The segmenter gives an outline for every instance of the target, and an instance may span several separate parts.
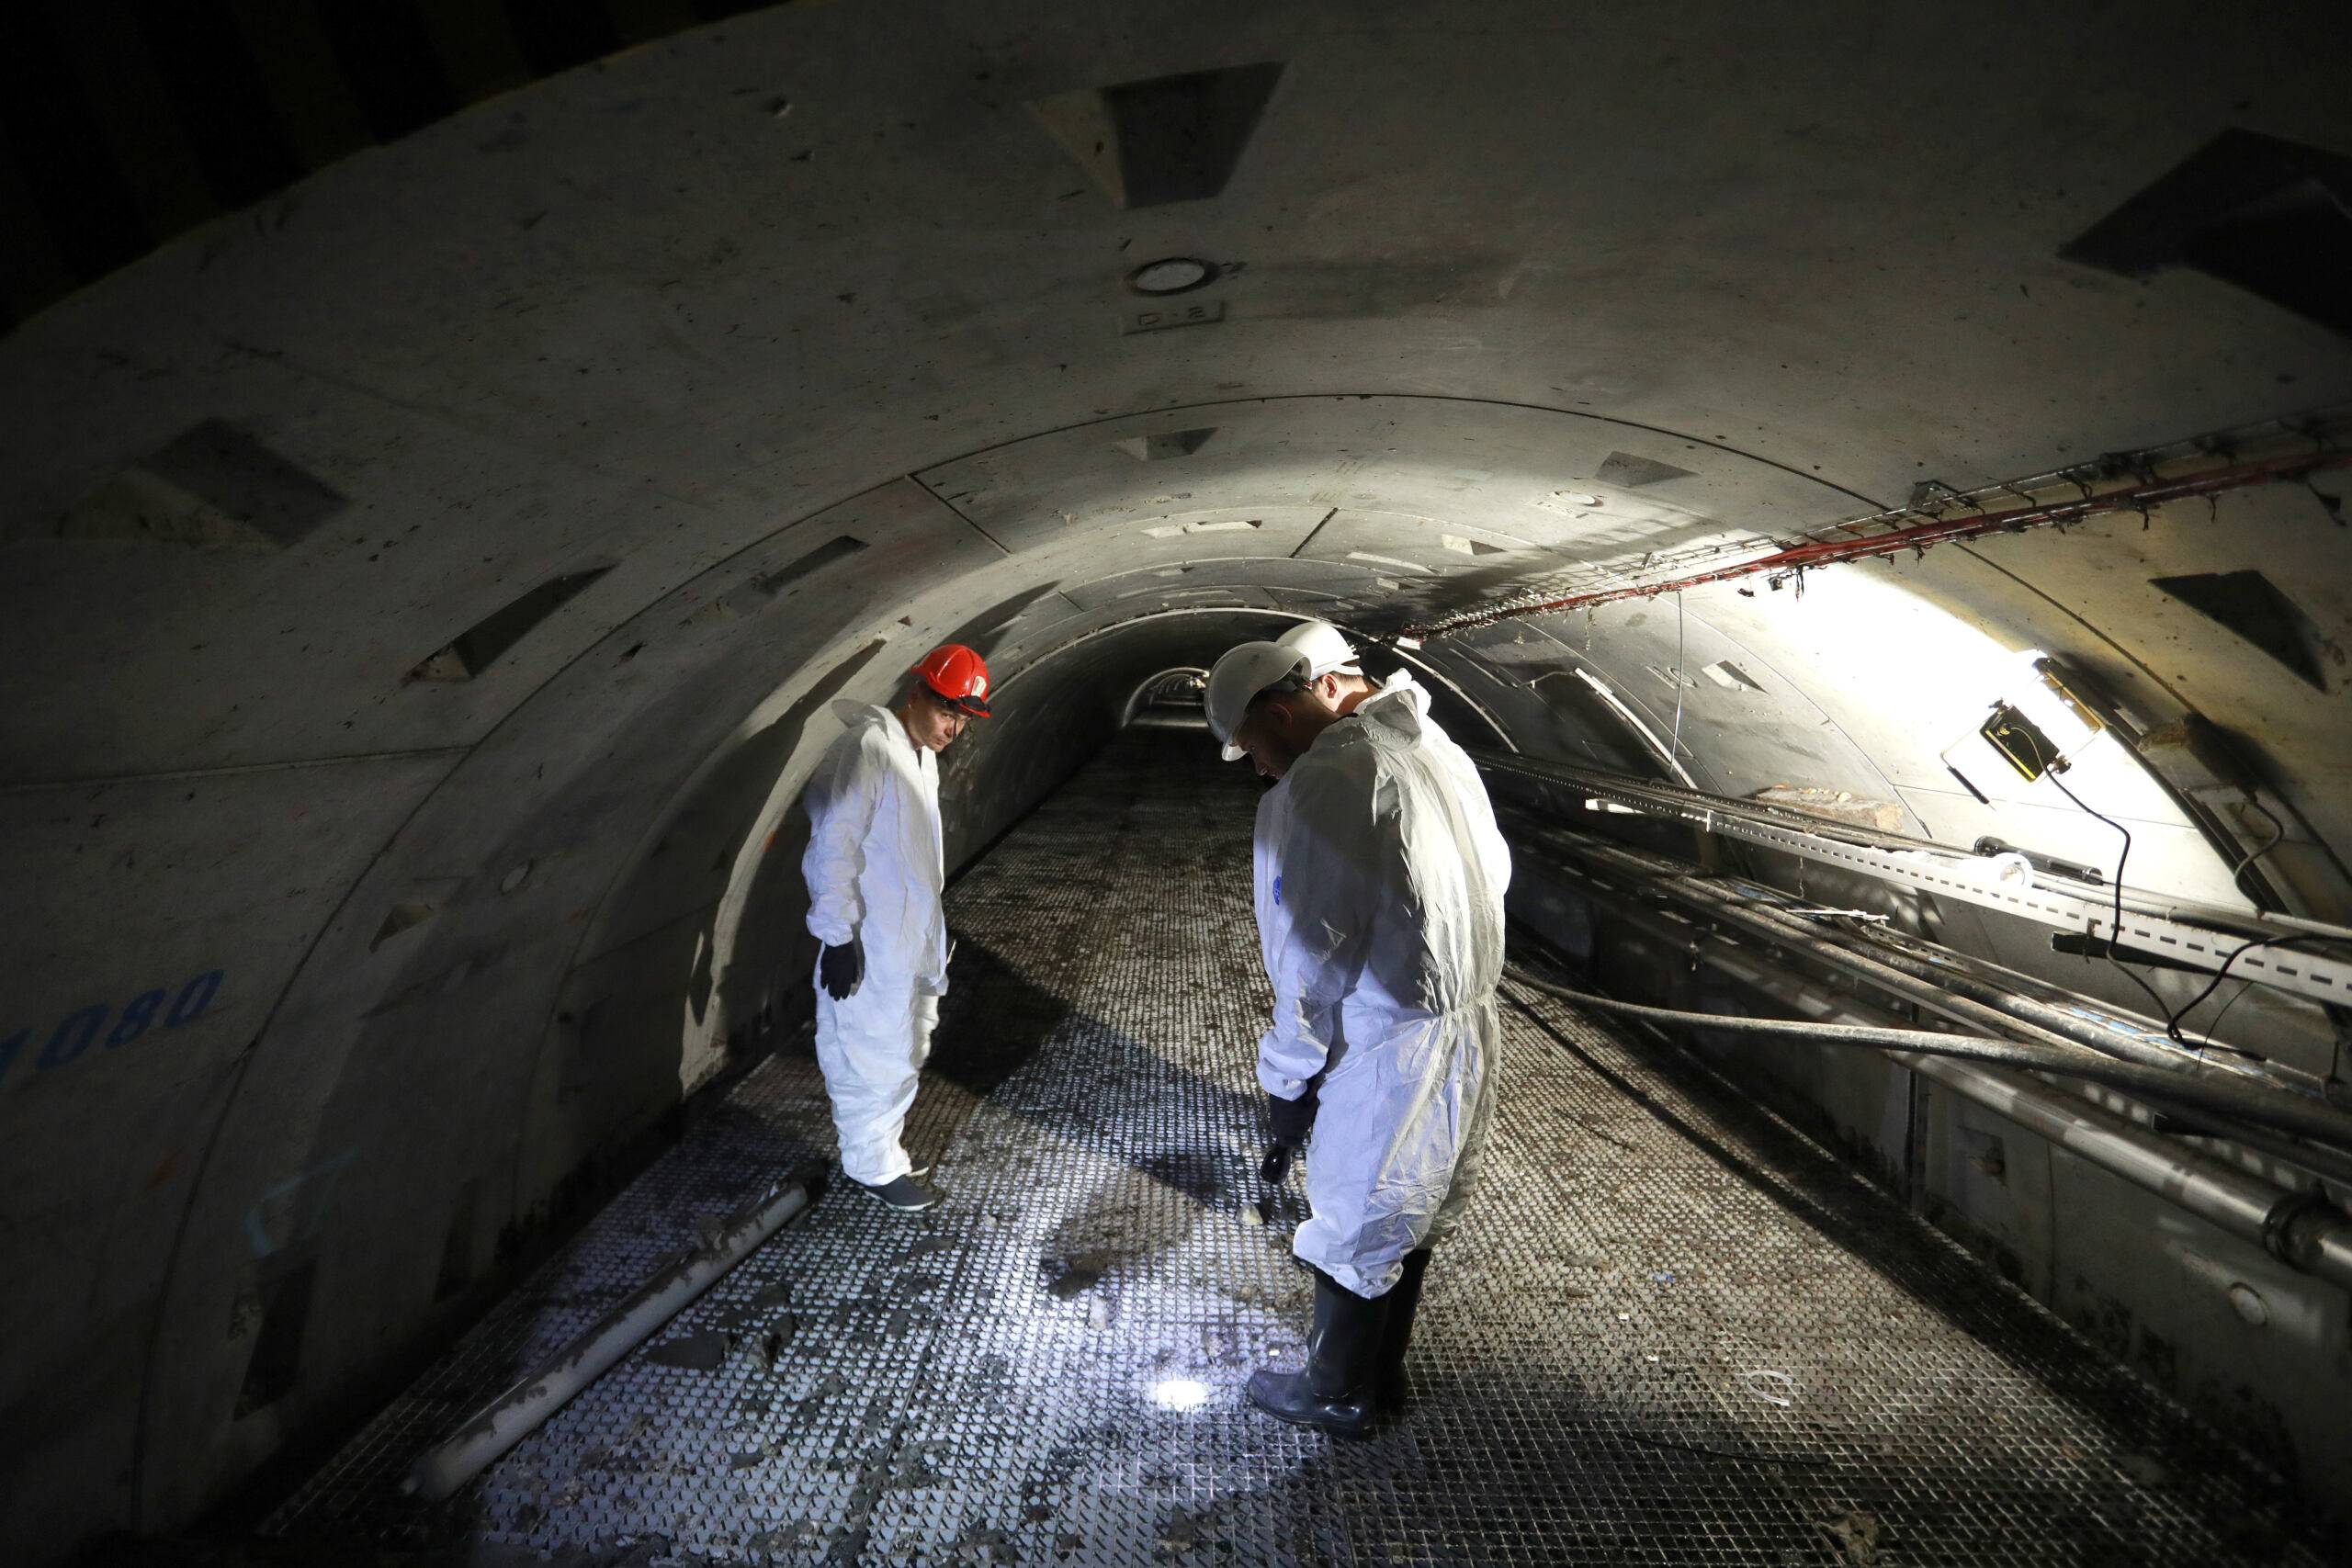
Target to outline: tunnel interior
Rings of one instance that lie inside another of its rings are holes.
[[[650,1541],[684,1559],[1148,1562],[1193,1551],[1233,1561],[1764,1562],[1864,1549],[1968,1561],[2314,1561],[2290,1490],[2088,1346],[1735,1083],[1509,985],[1505,1096],[1481,1184],[1495,1199],[1433,1267],[1407,1416],[1361,1445],[1273,1425],[1239,1398],[1251,1367],[1297,1353],[1312,1288],[1287,1245],[1306,1205],[1298,1179],[1261,1184],[1252,1040],[1272,998],[1256,961],[1247,870],[1256,784],[1215,760],[1201,730],[1139,726],[1124,732],[958,879],[950,901],[960,946],[909,1146],[953,1197],[914,1218],[833,1191],[634,1356],[445,1505],[401,1497],[400,1477],[470,1412],[574,1335],[707,1216],[746,1204],[776,1172],[826,1164],[832,1134],[822,1081],[806,1050],[771,1054],[567,1247],[290,1494],[263,1527],[275,1542],[483,1543],[560,1553]]]
[[[1988,6],[1966,22],[1838,5],[1561,18],[1545,6],[1281,6],[601,7],[584,30],[421,4],[368,54],[343,17],[202,32],[32,5],[10,20],[8,333],[0,337],[0,853],[12,908],[0,1031],[1,1325],[6,1550],[37,1562],[196,1529],[612,1551],[635,1531],[717,1557],[1055,1552],[1079,1495],[1103,1498],[1088,1550],[1427,1556],[1464,1531],[1500,1561],[1584,1550],[1877,1559],[2011,1561],[2030,1536],[1948,1495],[2028,1494],[2068,1561],[2326,1552],[2348,1509],[2346,1092],[2352,588],[2341,507],[2352,362],[2326,284],[2352,148],[2332,15],[2293,6],[2259,27],[2178,5],[2126,31],[2093,6]],[[1312,616],[1415,678],[1483,768],[1514,846],[1513,953],[1587,990],[1694,1011],[1998,1032],[2180,1075],[2180,1094],[1643,1024],[1515,991],[1518,1152],[1469,1248],[1528,1285],[1497,1306],[1459,1278],[1413,1487],[1393,1467],[1253,1440],[1230,1398],[1243,1359],[1293,1347],[1302,1295],[1238,1194],[1260,976],[1246,907],[1249,781],[1211,763],[1184,675]],[[943,756],[941,802],[960,965],[926,1101],[955,1206],[901,1231],[831,1196],[672,1333],[735,1332],[787,1283],[807,1364],[706,1372],[635,1359],[455,1508],[422,1525],[379,1488],[423,1434],[767,1174],[827,1154],[812,1076],[800,790],[851,702],[888,702],[923,650],[955,640],[989,660],[998,711]],[[642,1416],[765,1511],[688,1528],[560,1491]],[[1089,1390],[1016,1439],[1030,1348]],[[1860,111],[1927,62],[1971,112]],[[1128,1213],[1150,1259],[1057,1227]],[[1412,1516],[1381,1512],[1494,1472],[1522,1478]],[[1913,1366],[1947,1403],[1891,1436]],[[440,93],[361,114],[430,56]],[[1202,1385],[1193,1411],[1151,1403],[1157,1381]],[[1815,1302],[1798,1347],[1765,1330]]]

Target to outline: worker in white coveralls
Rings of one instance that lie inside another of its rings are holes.
[[[934,1206],[941,1196],[910,1158],[900,1141],[944,992],[949,947],[943,906],[944,867],[935,754],[956,740],[970,718],[988,716],[989,675],[979,655],[952,643],[933,649],[916,666],[899,700],[891,708],[842,700],[831,705],[846,727],[820,761],[802,795],[812,828],[802,867],[809,897],[808,928],[821,944],[817,965],[817,1055],[831,1103],[843,1174],[892,1208],[911,1213]]]
[[[1503,905],[1510,862],[1483,787],[1464,754],[1428,720],[1428,694],[1408,680],[1355,693],[1344,716],[1307,651],[1267,641],[1232,648],[1212,670],[1204,700],[1209,726],[1231,760],[1245,755],[1277,784],[1261,803],[1261,937],[1276,998],[1272,1025],[1260,1043],[1258,1068],[1278,1150],[1314,1141],[1306,1179],[1310,1213],[1293,1242],[1317,1281],[1306,1367],[1295,1373],[1258,1371],[1247,1385],[1250,1401],[1281,1418],[1351,1437],[1368,1433],[1379,1410],[1402,1404],[1403,1364],[1430,1249],[1456,1222],[1476,1178],[1493,1101],[1499,1036],[1494,995],[1504,955]]]
[[[1299,622],[1274,640],[1277,646],[1306,656],[1307,693],[1320,705],[1343,717],[1352,714],[1366,698],[1385,691],[1422,691],[1403,668],[1376,684],[1364,674],[1358,652],[1337,627],[1317,618]],[[1284,909],[1274,897],[1273,848],[1288,799],[1279,781],[1260,798],[1253,839],[1253,900],[1266,972],[1272,976],[1286,941]],[[1474,765],[1429,714],[1423,700],[1421,720],[1425,740],[1450,764],[1468,787],[1484,792]],[[1408,1333],[1426,1252],[1408,1257],[1405,1274],[1392,1296],[1391,1316],[1401,1318],[1402,1330]],[[1227,761],[1242,760],[1244,750],[1227,741],[1222,750]],[[1283,1156],[1270,1164],[1270,1170],[1286,1169],[1292,1147],[1284,1145]]]
[[[1351,716],[1365,699],[1385,692],[1410,691],[1416,694],[1424,740],[1454,773],[1464,787],[1483,796],[1484,787],[1474,764],[1429,713],[1426,694],[1402,667],[1377,684],[1365,675],[1357,651],[1337,627],[1317,618],[1298,622],[1274,640],[1278,646],[1306,656],[1307,693],[1321,705],[1341,716]],[[1267,973],[1272,976],[1283,943],[1284,910],[1273,896],[1272,849],[1287,799],[1279,781],[1260,799],[1253,840],[1253,899]],[[1409,1259],[1392,1308],[1393,1316],[1400,1306],[1408,1329],[1425,1254]],[[1229,742],[1222,749],[1226,761],[1240,761],[1245,751]],[[1503,863],[1503,880],[1508,881],[1508,859]]]

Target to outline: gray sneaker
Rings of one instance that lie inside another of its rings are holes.
[[[911,1213],[929,1209],[941,1201],[942,1194],[919,1177],[910,1173],[883,1185],[858,1184],[867,1192],[893,1209]]]

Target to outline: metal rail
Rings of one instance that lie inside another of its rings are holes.
[[[2273,482],[2305,479],[2314,473],[2352,464],[2352,453],[2329,445],[2330,425],[2316,417],[2304,428],[2273,425],[2313,443],[2316,449],[2234,461],[2226,439],[2211,438],[2132,454],[1964,493],[1944,487],[1952,502],[1970,509],[1966,515],[1947,515],[1945,508],[1917,503],[1834,524],[1790,544],[1763,539],[1710,547],[1714,550],[1761,551],[1723,565],[1679,571],[1669,562],[1664,574],[1563,594],[1523,596],[1405,628],[1399,636],[1423,641],[1518,618],[1580,610],[1634,598],[1645,598],[1763,574],[1774,587],[1812,569],[1928,549],[1936,545],[2066,525],[2103,515],[2136,511],[2145,515],[2153,506]],[[2223,465],[2166,478],[2154,471],[2165,452],[2223,456]],[[2031,491],[2069,483],[2081,493],[2055,501],[2036,500]],[[2092,479],[2131,475],[2136,481],[2103,492],[2091,490]],[[2011,496],[2026,504],[1986,512],[1979,496]]]
[[[1888,1060],[2004,1117],[2087,1162],[2331,1284],[2352,1290],[2352,1223],[2320,1192],[2290,1189],[2200,1151],[2181,1149],[2151,1131],[2030,1074],[1989,1064],[1889,1047],[1881,1052]],[[1908,1021],[1880,1007],[1807,979],[1768,956],[1781,945],[1767,934],[1755,948],[1700,926],[1682,926],[1661,906],[1588,885],[1599,903],[1727,978],[1811,1021],[1906,1029]],[[1732,1021],[1711,1014],[1689,1014],[1681,1021],[1692,1028],[1720,1028]],[[2276,1154],[2291,1167],[2302,1155],[2291,1148]]]
[[[2119,1030],[2069,1036],[2031,1017],[2017,1015],[1951,987],[1940,976],[1924,977],[1886,962],[1884,951],[1862,946],[1790,917],[1770,902],[1735,890],[1644,852],[1560,834],[1545,840],[1548,848],[1635,882],[1645,892],[1678,902],[1700,918],[1747,933],[1787,952],[1848,975],[1889,996],[1917,1004],[1965,1030],[2024,1042],[2044,1054],[2052,1068],[2139,1092],[2158,1085],[2199,1109],[2301,1134],[2352,1152],[2352,1113],[2329,1105],[2323,1098],[2236,1064],[2217,1063],[2164,1040]],[[2121,1064],[2161,1076],[2130,1081],[2102,1075],[2098,1068]]]
[[[1713,832],[1861,874],[1918,892],[1969,904],[2159,954],[2205,972],[2228,974],[2324,1002],[2352,1006],[2352,961],[2321,953],[2285,950],[2277,944],[2322,941],[2352,945],[2352,929],[2124,891],[2121,926],[2115,924],[2113,890],[2048,876],[2007,862],[1920,840],[1819,820],[1799,826],[1799,815],[1727,797],[1518,755],[1473,750],[1481,770],[1565,787],[1657,816],[1677,818]]]
[[[2135,1094],[2173,1090],[2177,1097],[2184,1086],[2167,1083],[2167,1070],[2092,1054],[2057,1053],[2004,1036],[1966,1034],[1901,1025],[1758,1018],[1741,1014],[1714,1014],[1654,1006],[1571,988],[1515,970],[1511,978],[1578,1005],[1648,1020],[1766,1037],[1973,1061],[2020,1070],[2086,1079]],[[2344,1141],[2336,1146],[2352,1148],[2346,1131],[2352,1121],[2315,1101],[2272,1091],[2244,1091],[2222,1103],[2228,1111],[2279,1131],[2306,1135],[2329,1135]]]

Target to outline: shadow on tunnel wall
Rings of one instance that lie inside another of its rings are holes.
[[[548,1191],[552,1210],[562,1212],[571,1159],[594,1167],[599,1145],[638,1130],[674,1104],[684,1089],[743,1054],[753,1036],[778,1029],[790,981],[814,952],[798,922],[758,921],[758,906],[747,907],[730,954],[720,953],[717,922],[737,859],[787,762],[830,704],[868,670],[888,645],[876,640],[834,665],[779,716],[728,756],[697,787],[607,900],[607,918],[621,930],[645,933],[583,960],[570,973],[541,1056],[543,1122],[533,1141],[538,1168],[518,1181],[519,1190]],[[799,847],[780,829],[763,853],[767,862],[786,857],[797,873]],[[695,1032],[716,1030],[718,1052],[701,1055]],[[523,1215],[516,1223],[526,1227],[541,1216]]]
[[[731,1030],[749,1020],[769,1029],[798,1022],[814,1010],[809,980],[818,945],[805,929],[807,899],[799,866],[811,827],[797,797],[771,832],[754,866],[726,966],[715,978],[716,999]],[[1108,734],[1041,737],[1006,755],[1014,768],[987,756],[976,766],[973,756],[989,751],[990,730],[1012,719],[1017,709],[974,730],[940,759],[944,858],[950,879],[1087,760]],[[828,744],[835,732],[829,704],[890,644],[877,641],[839,667],[699,791],[693,813],[710,817],[716,829],[704,847],[725,855],[730,827],[739,844],[811,724]],[[967,619],[938,640],[969,645],[987,658],[996,650],[1012,624],[1058,590],[1051,583],[1010,595]],[[712,924],[729,867],[710,862],[717,877],[693,954],[715,953]],[[885,704],[897,696],[897,671],[888,691],[878,694]]]
[[[682,1077],[691,1031],[716,1005],[714,920],[741,849],[780,773],[826,705],[865,673],[888,645],[877,640],[841,661],[705,779],[609,897],[607,928],[622,937],[568,969],[550,1017],[540,991],[497,983],[506,973],[562,964],[577,926],[481,941],[473,905],[454,902],[367,1014],[288,1192],[255,1210],[295,1242],[266,1249],[256,1237],[240,1306],[256,1340],[234,1416],[274,1419],[278,1403],[298,1393],[300,1414],[282,1448],[221,1504],[220,1520],[251,1522],[349,1430],[684,1131]],[[778,1030],[780,981],[810,949],[794,909],[791,920],[745,932],[754,961],[729,973],[731,1032],[705,1073],[744,1060]],[[322,1346],[353,1299],[414,1300],[428,1280],[430,1309],[360,1378],[319,1375]],[[413,1100],[417,1082],[441,1082],[454,1100],[447,1112],[412,1118],[400,1160],[379,1157],[383,1107]],[[528,1075],[514,1075],[464,1047],[468,1038],[536,1041]],[[548,862],[544,825],[534,821],[485,862],[497,866]],[[716,1099],[695,1108],[695,1116],[725,1113]],[[328,1257],[327,1237],[351,1238]],[[798,849],[785,844],[796,880]]]
[[[697,826],[707,820],[689,852],[699,858],[707,846],[709,899],[694,933],[698,992],[691,997],[698,1024],[714,998],[731,1032],[756,1019],[773,1028],[788,998],[797,1001],[803,976],[814,964],[815,947],[790,900],[747,900],[725,965],[713,990],[709,968],[718,959],[715,919],[734,863],[734,851],[752,830],[777,779],[815,723],[830,739],[830,705],[889,645],[876,640],[834,667],[779,718],[740,749],[698,792],[692,810]],[[796,874],[808,837],[808,819],[797,802],[763,848],[761,874],[779,865]]]

